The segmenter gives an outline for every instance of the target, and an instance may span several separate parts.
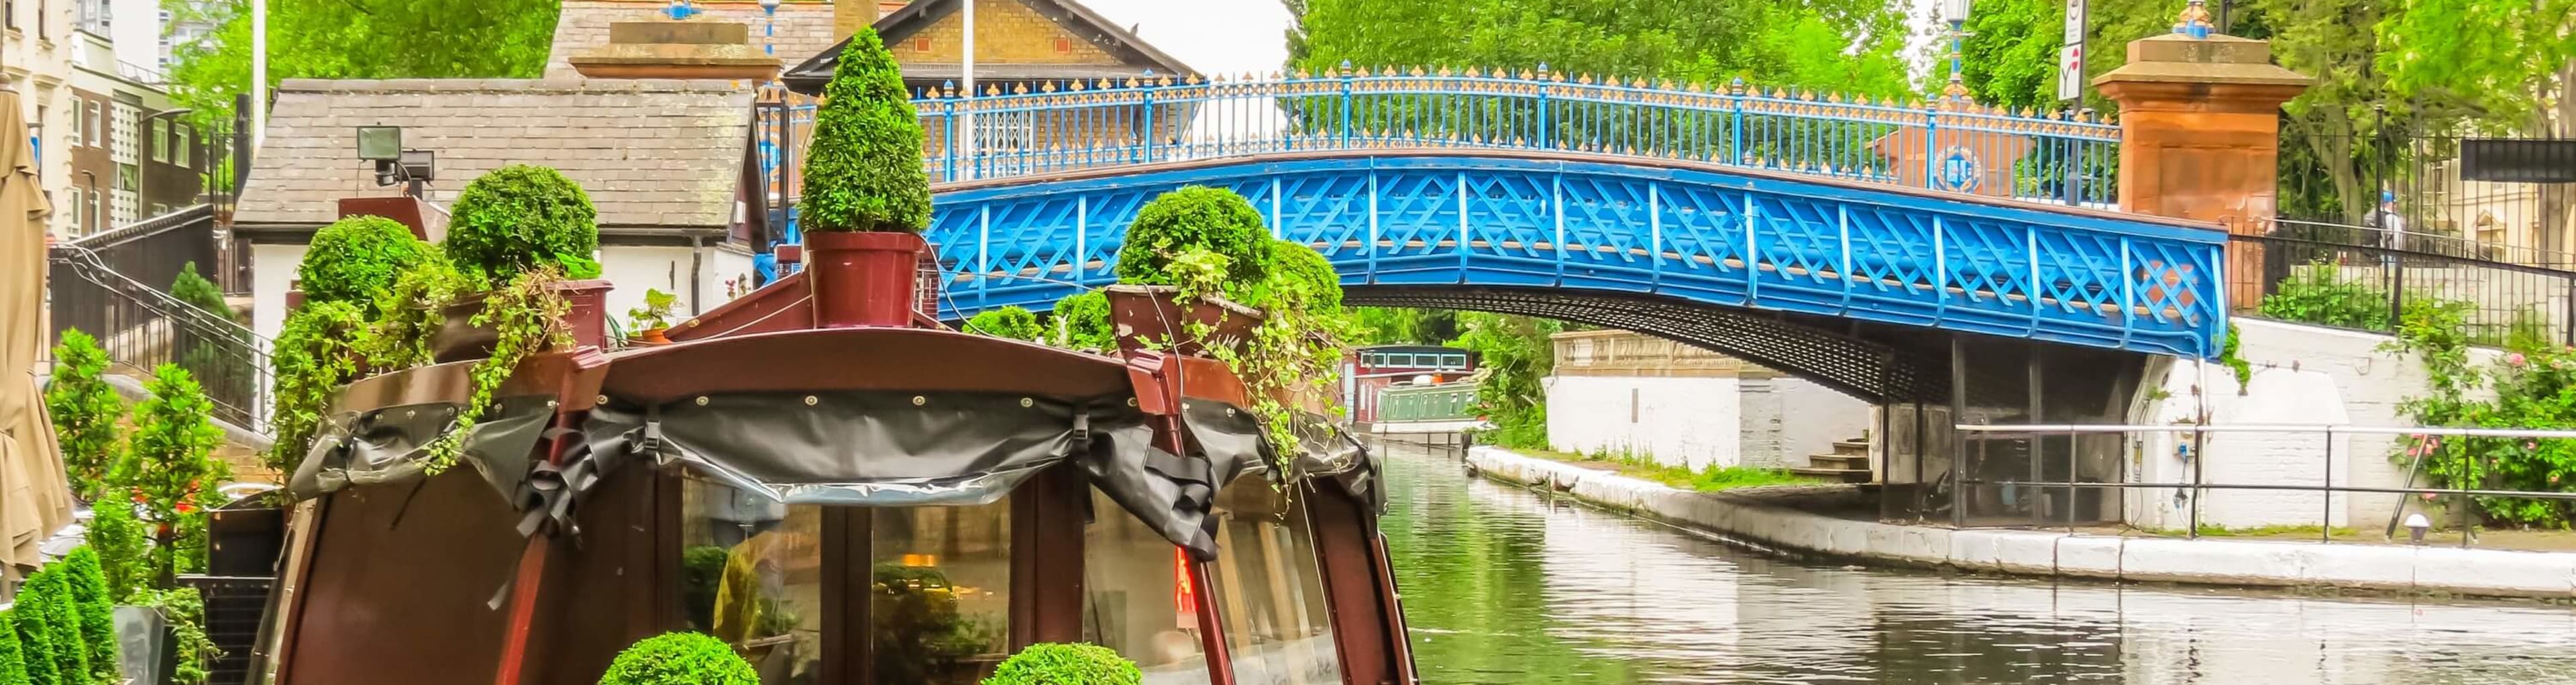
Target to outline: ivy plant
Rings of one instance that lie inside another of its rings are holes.
[[[131,605],[153,609],[170,625],[174,639],[171,649],[177,658],[169,681],[175,685],[200,685],[207,682],[211,676],[209,665],[224,653],[212,641],[206,630],[206,615],[202,596],[195,587],[180,587],[163,590],[150,590],[140,593],[134,599]]]
[[[353,304],[366,316],[375,316],[378,301],[391,291],[397,279],[407,268],[428,261],[445,259],[439,247],[421,240],[405,225],[381,216],[356,216],[341,219],[316,231],[298,268],[299,285],[308,306],[320,302],[340,302]]]
[[[361,363],[371,371],[392,371],[426,365],[435,361],[430,339],[445,325],[444,308],[465,294],[480,289],[448,262],[432,261],[414,265],[398,276],[391,292],[379,300],[377,317],[369,323],[370,333],[352,343]]]
[[[66,576],[66,581],[77,610],[79,629],[92,682],[112,684],[119,680],[119,645],[113,615],[114,604],[102,569],[100,556],[87,546],[74,548],[58,565]]]
[[[598,278],[601,268],[593,255],[598,249],[597,209],[581,186],[555,169],[515,163],[492,171],[468,183],[452,206],[450,224],[441,249],[460,272],[478,282],[500,286],[520,273],[544,266],[554,267],[561,276],[576,279]]]
[[[898,65],[873,29],[861,26],[847,42],[817,113],[812,145],[804,172],[805,186],[799,213],[804,226],[810,231],[869,231],[918,233],[928,226],[931,203],[923,160],[924,137]]]
[[[215,486],[229,476],[228,467],[209,456],[224,438],[209,417],[212,405],[190,374],[174,365],[163,364],[146,387],[152,396],[136,408],[130,447],[115,470],[114,483],[129,490],[157,527],[150,563],[156,584],[169,582],[181,567],[177,556],[182,518],[202,517],[202,509],[213,500]]]
[[[46,408],[57,434],[69,482],[84,500],[96,501],[103,493],[118,451],[118,423],[126,414],[127,406],[103,377],[109,362],[94,338],[76,329],[66,329],[53,353],[57,365],[45,394]]]
[[[988,336],[1028,342],[1041,339],[1047,334],[1035,315],[1027,309],[1013,305],[981,312],[967,320],[965,327],[967,332]]]
[[[274,385],[271,424],[275,437],[272,447],[261,456],[265,464],[283,474],[292,474],[310,448],[313,436],[340,387],[358,378],[364,366],[360,349],[369,333],[364,312],[352,301],[328,300],[309,303],[288,316],[271,349]]]
[[[999,664],[993,675],[982,681],[981,685],[1138,685],[1142,680],[1141,670],[1132,662],[1106,647],[1081,643],[1038,643],[1029,645]]]
[[[571,347],[574,343],[564,321],[571,305],[556,289],[564,277],[550,265],[542,265],[514,277],[504,286],[491,291],[485,299],[483,308],[471,320],[472,325],[494,328],[499,335],[490,356],[478,361],[470,371],[471,387],[468,402],[448,430],[428,444],[426,470],[434,475],[453,465],[462,452],[464,436],[496,407],[498,389],[530,355],[549,349]]]
[[[599,685],[759,685],[759,677],[748,662],[723,641],[702,633],[672,632],[644,639],[624,650],[614,659],[599,681]]]

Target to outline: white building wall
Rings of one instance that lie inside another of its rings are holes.
[[[1875,422],[1871,404],[1796,377],[1756,377],[1741,378],[1742,451],[1745,465],[1773,468],[1806,467],[1810,455],[1831,453],[1835,441],[1861,439]]]
[[[1653,457],[1658,463],[1700,469],[1713,463],[1732,467],[1743,463],[1739,444],[1741,427],[1738,379],[1730,377],[1670,377],[1560,376],[1547,379],[1548,433],[1552,450],[1571,453],[1624,452]]]
[[[253,331],[263,340],[273,340],[281,330],[286,313],[286,295],[297,279],[297,269],[309,246],[302,244],[266,244],[250,244],[252,267],[252,307]]]

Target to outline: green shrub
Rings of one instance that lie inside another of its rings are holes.
[[[115,482],[136,492],[152,521],[162,524],[151,557],[152,576],[157,584],[173,577],[178,570],[177,541],[182,514],[196,514],[209,500],[214,488],[229,475],[223,464],[209,456],[222,440],[222,432],[210,421],[211,404],[187,371],[165,363],[146,386],[153,396],[137,407],[129,447],[117,470]]]
[[[15,626],[14,611],[0,610],[0,685],[31,685],[25,655]]]
[[[982,681],[981,685],[1136,685],[1141,682],[1141,671],[1135,664],[1107,648],[1098,645],[1078,643],[1039,643],[1028,646],[999,664],[994,674]]]
[[[599,681],[600,685],[759,685],[759,679],[752,666],[723,641],[701,633],[673,632],[641,640],[619,654]]]
[[[18,602],[7,612],[10,616],[10,631],[20,657],[20,668],[31,685],[62,685],[52,653],[48,648],[51,643],[47,628],[35,607],[28,602],[32,599],[27,588],[21,587]]]
[[[205,630],[205,610],[202,597],[196,588],[182,587],[166,590],[147,590],[137,594],[131,605],[154,609],[171,627],[174,640],[170,648],[177,658],[169,681],[176,685],[203,685],[209,678],[208,664],[223,653],[212,642]]]
[[[225,299],[219,286],[200,275],[195,264],[192,260],[184,264],[182,271],[174,278],[168,293],[177,299],[226,321],[235,321],[235,312]]]
[[[359,304],[349,301],[309,302],[288,316],[271,349],[274,385],[271,424],[275,437],[272,447],[262,457],[267,466],[291,475],[309,449],[313,436],[340,387],[357,378],[362,368],[360,347],[369,330]]]
[[[2391,312],[2388,291],[2366,283],[2351,281],[2341,277],[2340,267],[2330,262],[2318,261],[2280,281],[2275,291],[2261,300],[2258,310],[2261,316],[2281,320],[2369,330],[2389,330]]]
[[[57,365],[45,394],[46,406],[60,443],[60,449],[71,485],[83,499],[95,501],[103,491],[116,458],[118,421],[126,414],[127,406],[103,377],[109,363],[94,338],[76,329],[66,329],[53,353]]]
[[[923,136],[916,111],[903,84],[900,69],[873,29],[861,28],[848,41],[816,115],[812,146],[805,168],[801,218],[808,231],[857,231],[920,232],[928,226],[931,204],[923,158]]]
[[[444,259],[438,247],[417,238],[407,226],[388,218],[373,216],[347,217],[315,231],[297,274],[308,307],[317,302],[345,302],[355,305],[368,317],[374,316],[377,301],[389,293],[401,272],[424,261]]]
[[[28,649],[31,679],[68,685],[86,684],[90,674],[79,611],[62,564],[54,564],[38,572],[22,586],[15,608],[20,623],[22,640],[29,646],[42,645]],[[33,662],[40,658],[47,663],[52,679],[39,678]]]
[[[446,256],[462,274],[495,288],[513,277],[543,265],[555,265],[570,279],[598,278],[601,268],[593,256],[598,248],[597,210],[580,185],[554,169],[517,163],[489,172],[467,184],[452,206],[448,232],[442,247]]]
[[[1006,306],[978,313],[966,322],[967,332],[994,337],[1023,341],[1035,341],[1045,336],[1046,332],[1034,314],[1025,308],[1017,306]]]
[[[1186,186],[1160,195],[1140,208],[1117,255],[1116,273],[1121,283],[1177,285],[1171,274],[1172,261],[1190,250],[1201,249],[1225,258],[1229,285],[1250,285],[1262,282],[1272,243],[1259,213],[1240,195],[1225,189],[1196,186]]]
[[[150,580],[147,567],[149,550],[142,525],[130,504],[120,500],[93,507],[93,518],[86,532],[87,547],[95,551],[111,603],[130,603],[135,594],[149,586]]]
[[[1061,299],[1054,304],[1050,314],[1051,324],[1047,333],[1054,347],[1082,351],[1110,351],[1115,349],[1116,341],[1108,303],[1104,292],[1093,290],[1087,290]]]
[[[86,650],[85,655],[94,683],[115,683],[119,678],[119,646],[113,616],[114,603],[110,596],[99,555],[89,547],[83,546],[73,550],[57,565],[64,574],[78,613],[80,634]]]
[[[1316,313],[1339,312],[1343,295],[1339,276],[1327,258],[1305,244],[1286,240],[1275,240],[1270,243],[1266,267],[1265,296],[1253,305],[1266,309],[1272,306],[1285,305]]]
[[[477,287],[448,261],[434,261],[415,265],[398,276],[391,293],[379,301],[377,317],[370,322],[368,334],[355,343],[360,361],[367,368],[378,372],[406,369],[433,363],[434,351],[430,346],[431,338],[446,322],[441,308]]]
[[[682,574],[683,608],[692,629],[703,631],[714,630],[713,610],[719,596],[719,585],[725,568],[731,557],[726,548],[710,545],[688,547],[684,552]]]

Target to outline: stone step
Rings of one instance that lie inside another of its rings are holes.
[[[1830,482],[1845,483],[1870,483],[1873,475],[1866,468],[1860,469],[1822,468],[1788,468],[1791,473]]]
[[[1869,466],[1869,458],[1865,455],[1854,455],[1833,454],[1829,455],[1811,455],[1809,467],[1848,470],[1856,469],[1866,472]]]
[[[1870,447],[1866,438],[1861,439],[1836,441],[1833,445],[1833,453],[1837,455],[1845,455],[1868,456]]]

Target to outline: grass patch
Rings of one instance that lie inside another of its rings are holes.
[[[1698,470],[1655,462],[1651,457],[1628,450],[1612,451],[1603,450],[1587,455],[1537,450],[1517,450],[1530,454],[1567,462],[1584,463],[1612,466],[1621,474],[1656,482],[1676,488],[1704,492],[1715,492],[1748,487],[1819,484],[1823,481],[1795,474],[1783,469],[1735,466],[1729,467],[1711,466]]]
[[[2231,527],[2215,524],[2202,524],[2197,531],[2200,537],[2278,537],[2291,536],[2307,538],[2317,538],[2321,531],[2318,525],[2274,525],[2243,527]],[[2183,537],[2187,534],[2180,529],[2139,528],[2140,532],[2166,537]],[[2357,531],[2348,527],[2335,527],[2329,533],[2338,538],[2355,536]]]

